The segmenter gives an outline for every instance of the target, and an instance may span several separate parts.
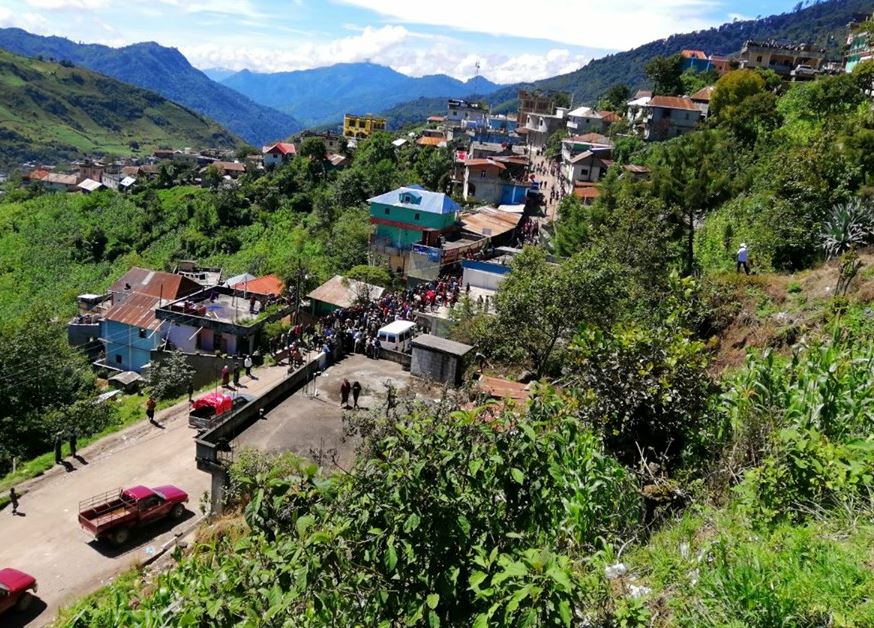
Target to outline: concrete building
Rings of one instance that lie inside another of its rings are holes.
[[[459,206],[446,194],[428,191],[420,186],[415,185],[400,188],[370,199],[370,223],[376,227],[371,239],[371,250],[376,253],[388,256],[390,268],[405,273],[410,250],[419,243],[428,247],[441,247],[441,237],[454,230],[458,217]]]
[[[580,135],[591,132],[602,133],[606,131],[609,125],[604,119],[603,115],[592,107],[587,107],[583,106],[568,112],[567,117],[567,128],[570,133]]]
[[[527,178],[528,159],[524,157],[515,157],[509,156],[483,159],[470,159],[465,162],[465,169],[463,195],[465,201],[485,203],[496,205],[503,204],[515,204],[524,203],[527,193],[531,186]]]
[[[266,167],[276,167],[289,162],[296,154],[296,146],[292,143],[279,142],[270,146],[266,146],[262,148],[263,165]]]
[[[381,117],[370,115],[364,115],[344,114],[343,135],[348,138],[365,138],[376,132],[383,131],[386,129],[386,119]]]
[[[580,183],[598,183],[606,174],[608,169],[613,165],[611,148],[602,149],[591,149],[577,154],[569,159],[562,162],[562,183],[565,193],[569,194],[573,193],[576,185]]]
[[[865,61],[874,59],[874,36],[866,29],[862,28],[862,21],[855,21],[850,23],[848,30],[848,35],[846,43],[845,70],[848,73],[853,71],[856,66]]]
[[[798,65],[806,65],[818,71],[825,58],[826,51],[811,44],[805,43],[784,42],[773,40],[766,41],[747,41],[742,48],[739,57],[740,68],[763,68],[772,70],[782,77],[788,78]]]
[[[556,103],[556,99],[554,94],[549,94],[537,91],[524,90],[520,89],[517,94],[519,105],[517,116],[517,120],[518,126],[523,127],[526,125],[527,118],[529,114],[541,115],[554,113]]]
[[[411,374],[429,380],[457,386],[461,385],[468,354],[473,350],[472,346],[452,341],[428,334],[423,334],[413,339],[412,344]]]
[[[456,126],[464,128],[482,128],[488,126],[488,122],[489,112],[487,107],[479,103],[471,102],[459,99],[449,99],[447,103],[447,114],[444,119],[444,125],[449,126]]]
[[[683,97],[655,96],[648,102],[644,108],[646,112],[642,122],[642,129],[638,129],[646,140],[654,141],[671,139],[689,132],[695,129],[702,119],[702,112],[691,99]]]
[[[525,128],[527,132],[528,145],[537,148],[541,148],[545,146],[549,138],[552,134],[566,126],[568,109],[563,107],[557,107],[554,114],[528,114],[526,120]]]

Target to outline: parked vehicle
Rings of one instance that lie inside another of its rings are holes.
[[[153,488],[138,486],[106,492],[83,501],[79,505],[79,522],[82,528],[93,535],[99,540],[107,540],[120,546],[128,540],[133,529],[162,519],[166,517],[181,518],[186,510],[184,504],[188,502],[188,493],[172,485],[166,485]]]
[[[10,568],[0,569],[0,615],[12,609],[23,612],[29,608],[33,601],[33,596],[37,591],[37,583],[34,577],[21,571]]]
[[[806,77],[810,78],[814,77],[819,73],[816,69],[809,65],[802,64],[797,66],[790,74],[794,77]]]
[[[228,413],[245,405],[249,402],[250,398],[243,395],[232,396],[224,393],[215,392],[204,395],[193,402],[189,415],[189,425],[202,431],[210,429]]]
[[[416,334],[416,326],[414,322],[399,320],[391,323],[383,327],[378,330],[378,335],[382,348],[398,352],[409,352],[412,346],[411,343]]]

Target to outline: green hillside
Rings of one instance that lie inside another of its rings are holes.
[[[23,57],[0,50],[0,141],[4,145],[0,157],[0,167],[10,167],[29,160],[56,161],[96,154],[133,154],[136,147],[143,152],[162,146],[234,147],[239,141],[215,123],[158,95],[83,69]]]

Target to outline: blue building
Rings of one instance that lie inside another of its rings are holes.
[[[104,366],[113,370],[141,372],[151,361],[151,351],[158,349],[166,337],[163,322],[156,317],[156,309],[164,303],[190,295],[202,289],[200,285],[188,278],[180,275],[135,267],[112,285],[109,290],[110,300],[100,323],[100,338],[105,351]]]

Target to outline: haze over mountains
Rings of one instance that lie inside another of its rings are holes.
[[[224,78],[221,82],[261,104],[290,114],[307,126],[316,126],[341,120],[345,112],[376,113],[400,103],[422,97],[466,97],[474,94],[484,96],[502,87],[480,76],[464,82],[444,74],[416,77],[407,76],[388,67],[371,63],[345,63],[311,70],[264,74],[245,70]]]
[[[153,42],[139,43],[118,49],[96,44],[78,44],[64,38],[38,36],[16,28],[0,29],[0,47],[14,53],[30,57],[41,56],[58,60],[69,60],[75,64],[139,87],[152,91],[211,118],[238,136],[256,145],[287,137],[301,129],[301,124],[291,116],[256,103],[238,92],[217,83],[192,66],[178,50],[161,46]]]

